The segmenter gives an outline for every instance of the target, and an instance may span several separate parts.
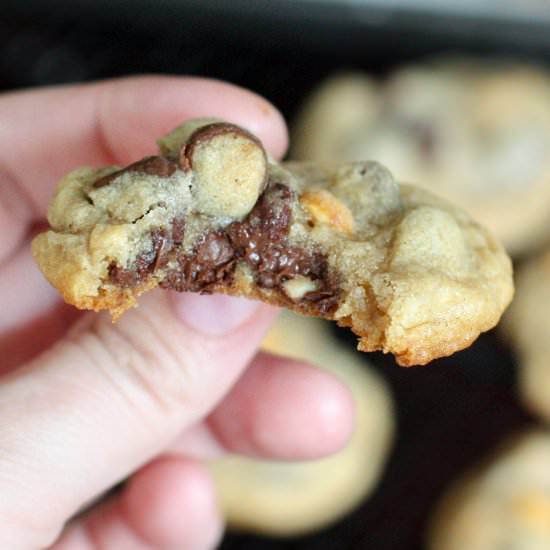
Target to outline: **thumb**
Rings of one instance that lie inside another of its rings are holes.
[[[85,503],[158,454],[185,429],[207,413],[229,389],[253,355],[274,314],[273,310],[249,301],[219,296],[205,297],[154,292],[142,298],[140,307],[129,312],[115,325],[104,315],[89,314],[57,345],[30,363],[0,380],[0,518],[0,547],[13,549],[46,546],[55,540],[67,519]]]

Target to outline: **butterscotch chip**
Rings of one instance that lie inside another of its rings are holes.
[[[330,225],[333,230],[350,235],[353,230],[353,217],[350,210],[340,201],[329,192],[325,190],[320,190],[316,191],[307,191],[302,194],[300,201],[310,214],[314,223],[324,223]]]
[[[163,154],[122,168],[80,168],[67,175],[59,184],[49,210],[51,230],[35,238],[32,253],[49,281],[58,288],[67,302],[86,309],[109,309],[115,318],[134,305],[139,294],[155,286],[204,293],[218,292],[255,298],[309,315],[331,319],[351,328],[360,337],[359,350],[393,352],[401,365],[423,364],[468,346],[480,333],[494,326],[513,295],[511,264],[499,243],[462,211],[420,189],[396,183],[387,169],[374,162],[349,163],[334,167],[290,163],[280,164],[270,161],[258,139],[234,125],[208,120],[181,127],[160,142]]]
[[[544,550],[550,547],[550,432],[541,429],[527,432],[517,436],[484,464],[461,479],[457,480],[443,498],[436,510],[428,538],[429,550],[500,550],[507,548],[531,550]]]

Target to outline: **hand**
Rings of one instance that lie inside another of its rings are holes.
[[[30,238],[42,222],[57,179],[78,165],[125,164],[151,153],[155,139],[188,117],[219,116],[245,126],[260,137],[274,156],[280,156],[286,147],[285,128],[280,115],[265,100],[228,84],[192,78],[143,77],[76,86],[0,95],[0,449],[0,549],[40,549],[50,545],[57,550],[124,549],[204,549],[214,547],[222,534],[222,519],[217,508],[215,490],[202,461],[227,451],[277,459],[307,459],[329,454],[346,443],[352,428],[353,407],[347,390],[330,375],[300,363],[259,353],[257,348],[276,311],[254,302],[218,296],[207,297],[155,291],[141,298],[139,307],[128,312],[114,326],[106,314],[80,313],[63,303],[37,270],[30,255]],[[125,489],[68,523],[73,515],[112,486],[129,477]]]

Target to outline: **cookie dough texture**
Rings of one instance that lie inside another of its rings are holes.
[[[398,69],[384,82],[360,73],[337,75],[324,82],[307,102],[294,127],[292,156],[296,159],[313,161],[374,159],[388,166],[398,180],[418,184],[464,208],[475,218],[487,226],[512,254],[520,254],[539,246],[550,238],[550,81],[546,71],[539,67],[504,61],[483,61],[476,59],[441,59]]]
[[[280,536],[294,536],[319,529],[337,521],[367,497],[375,487],[385,464],[394,435],[394,415],[391,397],[384,381],[375,373],[358,353],[343,349],[329,332],[325,322],[288,313],[282,315],[264,342],[264,349],[305,360],[334,374],[349,388],[356,408],[356,426],[354,434],[346,447],[334,455],[320,460],[300,462],[283,462],[263,461],[234,456],[225,457],[213,463],[211,469],[218,491],[221,507],[230,526],[240,530]]]
[[[456,483],[444,497],[436,511],[429,539],[429,550],[547,550],[550,546],[550,431],[536,430],[519,435],[482,467]]]
[[[541,255],[533,258],[519,268],[516,275],[516,294],[509,310],[504,317],[501,331],[516,350],[519,365],[518,374],[519,389],[523,400],[530,410],[550,423],[550,249]]]
[[[61,179],[47,215],[52,229],[34,238],[33,253],[42,271],[68,302],[85,309],[109,309],[115,317],[136,303],[138,294],[157,286],[205,293],[218,292],[255,298],[309,315],[331,319],[351,328],[360,338],[360,351],[382,350],[394,354],[401,365],[423,364],[468,346],[480,333],[495,326],[513,293],[511,263],[500,244],[465,212],[419,188],[397,184],[388,170],[374,162],[359,162],[328,166],[299,163],[277,164],[268,157],[257,138],[232,124],[208,121],[187,123],[160,141],[161,156],[148,157],[125,168],[79,168]]]

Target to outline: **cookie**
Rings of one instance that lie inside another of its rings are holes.
[[[513,286],[510,260],[499,243],[464,212],[418,188],[397,184],[388,170],[373,162],[347,163],[334,168],[305,164],[279,164],[269,159],[258,139],[237,125],[209,121],[190,121],[160,140],[160,154],[121,168],[80,168],[67,175],[58,186],[48,217],[52,229],[34,238],[33,253],[44,274],[68,302],[80,308],[110,310],[115,317],[134,304],[141,293],[154,287],[205,293],[218,292],[258,299],[308,315],[335,320],[341,325],[350,327],[360,338],[360,351],[382,350],[394,354],[400,365],[423,364],[467,346],[482,332],[494,326],[510,300]]]
[[[263,344],[264,349],[307,361],[334,374],[349,388],[355,405],[356,417],[354,434],[345,448],[334,455],[318,460],[299,462],[285,462],[265,461],[229,455],[210,464],[219,497],[220,506],[230,527],[240,530],[279,536],[295,536],[326,527],[346,515],[373,491],[382,473],[393,439],[395,427],[392,399],[385,383],[370,367],[358,353],[343,348],[330,333],[326,322],[303,317],[288,312],[280,317]]]
[[[446,59],[400,68],[385,81],[376,81],[361,73],[335,76],[322,85],[305,104],[303,112],[296,122],[293,138],[293,159],[314,161],[375,159],[388,166],[398,180],[420,185],[464,208],[476,219],[487,226],[512,254],[520,255],[539,247],[550,238],[550,83],[548,72],[539,67],[509,62],[485,61],[474,59],[451,60]]]
[[[536,430],[520,435],[480,468],[456,483],[443,498],[436,511],[429,535],[428,550],[547,550],[550,545],[550,431]]]
[[[519,268],[516,277],[517,292],[509,309],[503,319],[502,332],[515,349],[518,360],[518,380],[520,393],[523,401],[531,411],[550,423],[550,321],[549,317],[550,307],[550,249],[544,253],[531,259]]]

